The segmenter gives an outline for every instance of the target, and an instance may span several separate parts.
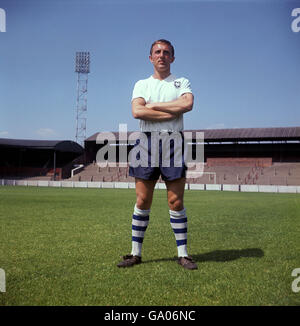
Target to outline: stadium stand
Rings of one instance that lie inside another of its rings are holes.
[[[128,174],[129,166],[125,167],[112,167],[106,166],[108,167],[100,168],[94,161],[94,163],[87,165],[82,172],[70,178],[69,177],[69,181],[89,181],[112,182],[114,181],[119,182],[134,182],[134,178],[130,177]]]
[[[300,163],[277,163],[270,167],[264,167],[226,166],[214,166],[212,167],[205,165],[202,177],[192,178],[187,180],[188,183],[199,184],[246,184],[269,185],[300,185]],[[113,182],[134,182],[134,179],[128,175],[128,168],[120,167],[110,167],[100,168],[95,162],[86,166],[82,172],[68,179],[70,181],[90,181]]]
[[[196,184],[237,184],[278,185],[300,185],[300,127],[283,127],[279,128],[247,128],[204,130],[186,130],[187,133],[192,133],[191,143],[195,142],[196,132],[204,132],[204,172],[202,176],[194,179],[188,179],[186,182]],[[110,182],[114,181],[125,182],[133,182],[133,178],[128,175],[128,167],[109,167],[101,168],[95,163],[97,151],[102,148],[103,144],[97,144],[97,137],[99,133],[95,133],[85,141],[85,148],[87,163],[82,172],[69,179],[75,181],[95,181]],[[114,146],[118,146],[118,142],[119,136],[118,132],[112,132],[115,140]],[[127,140],[131,133],[127,132]],[[128,145],[128,153],[132,147]]]
[[[84,149],[78,144],[72,141],[29,140],[19,139],[12,139],[0,138],[0,178],[5,179],[21,179],[58,180],[70,177],[71,170],[74,164],[79,163],[84,155]]]
[[[204,166],[203,175],[199,177],[186,179],[189,184],[252,185],[265,185],[300,186],[300,127],[282,127],[280,128],[248,128],[201,130],[187,130],[183,132],[187,135],[192,136],[187,142],[195,157],[197,138],[197,133],[204,133]],[[0,139],[0,179],[27,178],[42,180],[54,180],[54,169],[56,173],[56,180],[95,182],[135,182],[128,174],[129,167],[127,161],[125,167],[118,164],[118,154],[116,166],[99,167],[96,161],[97,152],[107,143],[97,143],[97,137],[100,133],[96,133],[85,140],[85,148],[71,141],[14,140],[10,139]],[[117,155],[120,143],[118,132],[111,132],[113,140],[110,145],[115,146]],[[126,144],[128,154],[133,145]],[[127,132],[127,140],[131,133]]]

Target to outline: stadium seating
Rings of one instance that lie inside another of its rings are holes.
[[[274,185],[300,185],[300,163],[274,163],[273,165],[268,167],[252,166],[210,166],[205,164],[203,175],[200,177],[187,179],[187,182],[191,184],[241,184]],[[70,181],[90,181],[113,182],[134,182],[134,178],[129,176],[128,173],[129,167],[119,167],[121,166],[111,167],[108,166],[100,168],[95,162],[84,167],[83,171],[68,179]]]
[[[121,166],[111,167],[107,166],[101,169],[97,164],[93,163],[86,166],[83,171],[68,179],[70,181],[92,181],[111,182],[115,181],[122,182],[133,182],[134,178],[130,177],[128,174],[129,167],[119,167]]]

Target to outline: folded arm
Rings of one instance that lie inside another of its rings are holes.
[[[135,119],[140,119],[148,121],[166,121],[175,119],[178,115],[174,112],[165,112],[153,109],[148,107],[148,106],[143,98],[136,98],[132,100],[132,114]]]
[[[193,107],[194,98],[192,93],[185,93],[182,95],[177,99],[173,101],[168,102],[152,103],[146,104],[146,107],[158,112],[170,113],[173,114],[177,115],[185,113],[191,111]]]

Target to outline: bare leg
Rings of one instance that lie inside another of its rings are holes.
[[[156,180],[145,180],[137,178],[135,178],[136,190],[136,207],[142,210],[149,210],[151,206],[152,202],[154,189],[156,182]]]
[[[185,178],[181,178],[173,181],[167,181],[166,183],[167,189],[168,203],[170,210],[170,218],[171,226],[174,232],[175,237],[177,246],[178,256],[179,258],[177,262],[185,268],[190,269],[197,269],[197,266],[188,255],[187,250],[187,218],[184,206],[184,202],[183,200],[184,196],[185,184]]]
[[[184,197],[185,183],[186,179],[185,178],[182,178],[171,181],[167,181],[165,182],[167,187],[167,193],[168,203],[170,210],[175,211],[180,211],[184,209]]]

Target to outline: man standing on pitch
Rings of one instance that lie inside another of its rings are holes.
[[[180,136],[181,142],[180,146],[183,147],[183,114],[192,110],[194,100],[189,81],[185,78],[176,78],[170,71],[170,66],[174,61],[174,48],[168,40],[160,39],[152,44],[149,57],[154,69],[154,74],[148,78],[137,82],[134,87],[132,98],[132,111],[133,117],[140,120],[141,131],[147,136],[149,145],[153,139],[150,134],[156,133],[161,137],[169,134]],[[155,185],[160,175],[166,184],[171,226],[174,232],[178,251],[178,263],[187,269],[198,269],[194,261],[187,254],[187,219],[183,201],[185,185],[186,167],[182,158],[180,166],[174,165],[175,141],[170,146],[170,155],[172,164],[165,166],[162,162],[162,146],[159,146],[160,161],[159,166],[137,167],[130,166],[129,174],[135,178],[136,192],[136,202],[132,218],[132,250],[130,255],[125,255],[117,267],[129,267],[141,263],[142,244],[149,220],[150,211]]]

